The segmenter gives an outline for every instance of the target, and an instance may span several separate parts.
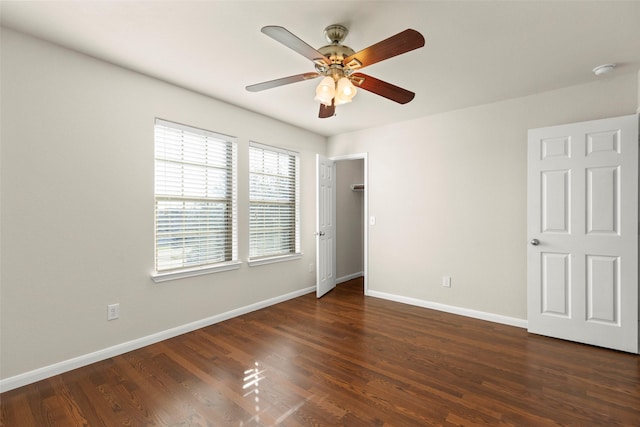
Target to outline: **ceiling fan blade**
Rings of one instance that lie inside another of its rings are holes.
[[[287,77],[281,78],[252,85],[246,86],[246,90],[252,92],[256,92],[281,86],[301,81],[317,78],[320,74],[313,72],[309,73],[305,73]]]
[[[355,86],[376,94],[401,104],[405,104],[414,99],[415,93],[367,75],[360,73],[355,73],[350,76],[352,82]]]
[[[325,106],[324,104],[320,104],[319,117],[320,118],[328,118],[334,116],[335,112],[335,106],[333,98],[332,101],[332,105],[330,106]]]
[[[312,61],[319,64],[330,66],[330,60],[315,49],[283,27],[279,26],[265,26],[260,30],[265,34],[293,50]]]
[[[381,61],[410,51],[425,46],[425,38],[417,31],[412,29],[408,29],[362,50],[344,59],[345,67],[353,69],[365,67]]]

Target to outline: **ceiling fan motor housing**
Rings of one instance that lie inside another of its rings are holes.
[[[341,43],[345,38],[348,33],[348,29],[341,25],[336,24],[325,27],[324,34],[327,40],[330,44],[319,48],[318,51],[330,61],[329,67],[323,62],[316,62],[316,69],[320,74],[333,77],[336,81],[341,77],[351,74],[349,67],[345,67],[344,59],[356,53],[353,49]]]
[[[353,49],[347,46],[338,44],[331,44],[320,48],[317,50],[330,60],[330,65],[328,66],[321,64],[316,64],[316,68],[319,73],[326,75],[329,70],[341,69],[341,74],[344,75],[346,70],[344,68],[344,59],[356,53]]]

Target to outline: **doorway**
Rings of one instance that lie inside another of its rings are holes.
[[[366,153],[346,156],[333,157],[336,168],[336,259],[336,285],[358,277],[364,277],[364,293],[367,294],[367,243],[368,219],[367,164]]]
[[[336,171],[336,282],[338,284],[364,275],[364,174],[363,159],[339,161],[335,163]]]
[[[361,241],[362,253],[362,270],[358,267],[353,271],[340,278],[343,279],[349,276],[356,277],[363,277],[364,296],[368,294],[368,168],[367,153],[356,154],[327,158],[319,154],[316,155],[316,263],[316,294],[318,299],[334,288],[337,282],[336,255],[336,224],[341,220],[336,215],[336,191],[339,186],[350,191],[362,191],[362,221],[359,226],[362,230],[362,238],[358,237],[358,246]],[[362,182],[338,182],[336,178],[336,163],[361,159]],[[352,184],[362,188],[351,188]]]

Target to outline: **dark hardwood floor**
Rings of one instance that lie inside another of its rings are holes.
[[[2,394],[0,425],[8,427],[49,426],[378,426],[479,425],[542,426],[551,425],[594,426],[640,426],[640,357],[634,355],[527,334],[525,330],[363,296],[361,278],[341,285],[320,300],[310,294]]]

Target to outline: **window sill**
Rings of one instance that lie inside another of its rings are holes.
[[[302,258],[303,253],[296,253],[294,254],[271,257],[249,260],[247,262],[250,267],[269,264],[294,260]]]
[[[237,261],[233,261],[231,262],[223,263],[209,266],[190,269],[185,269],[168,272],[158,273],[153,273],[151,277],[154,282],[158,283],[178,279],[203,275],[220,272],[239,269],[242,263]]]

